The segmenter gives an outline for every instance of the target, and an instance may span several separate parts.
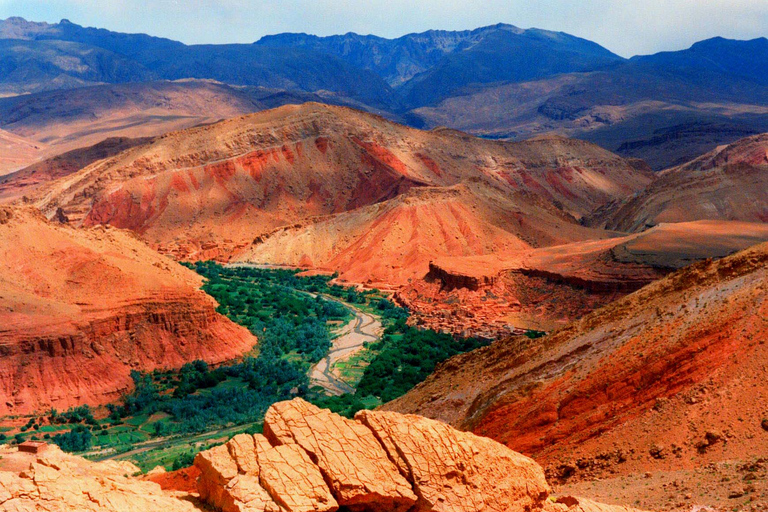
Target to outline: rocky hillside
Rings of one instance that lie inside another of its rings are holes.
[[[396,300],[413,311],[413,323],[437,330],[461,334],[473,333],[493,338],[509,334],[511,325],[519,329],[553,330],[597,308],[608,304],[680,268],[707,258],[719,258],[768,240],[768,224],[730,221],[699,221],[687,223],[663,224],[638,234],[541,248],[498,252],[477,256],[457,256],[430,259],[429,272],[421,279],[412,279],[395,293]]]
[[[134,146],[147,143],[151,138],[134,138],[117,137],[106,139],[93,146],[77,149],[38,161],[19,170],[0,177],[0,202],[9,202],[30,193],[39,186],[74,173],[96,161],[112,156]]]
[[[54,407],[60,410],[86,403],[93,405],[114,401],[133,386],[129,371],[178,367],[197,359],[218,363],[238,357],[252,348],[257,341],[249,332],[215,312],[216,302],[199,290],[201,277],[152,251],[129,233],[111,228],[75,229],[48,221],[32,208],[0,207],[0,350],[3,360],[0,376],[0,415],[26,414]]]
[[[678,271],[592,313],[537,341],[518,336],[497,341],[488,347],[449,359],[429,379],[406,395],[386,405],[383,409],[422,414],[497,440],[538,460],[555,476],[563,479],[612,475],[653,470],[691,469],[726,460],[750,462],[756,447],[766,444],[765,411],[768,326],[765,321],[768,304],[768,244],[762,244],[717,261],[707,260]],[[719,486],[719,503],[727,502],[728,484]]]
[[[718,148],[686,164],[664,171],[659,178],[640,193],[613,203],[599,209],[586,220],[585,224],[624,231],[639,231],[663,222],[681,222],[706,219],[713,220],[737,220],[753,222],[768,222],[768,133],[742,139],[732,144]]]
[[[468,223],[506,239],[510,243],[538,246],[604,236],[601,232],[580,226],[576,220],[605,203],[643,188],[653,178],[648,171],[590,144],[556,137],[520,143],[490,142],[446,129],[428,132],[408,128],[356,110],[310,103],[300,106],[288,106],[193,129],[176,132],[91,165],[77,173],[44,186],[31,195],[35,204],[51,217],[59,211],[74,225],[108,224],[133,230],[153,246],[181,258],[228,258],[272,236],[275,229],[289,227],[301,235],[303,229],[323,221],[361,226],[383,215],[398,215],[408,200],[377,206],[418,188],[438,187],[447,193],[413,193],[422,202],[438,201],[434,208],[452,216],[444,199],[453,196],[465,211],[478,210]],[[263,250],[271,263],[311,262],[312,266],[326,266],[349,246],[341,244],[332,252],[303,243],[295,243],[295,252]],[[424,236],[443,238],[436,226]],[[426,273],[428,261],[423,256],[417,263]],[[328,220],[330,216],[345,213],[353,217]],[[408,213],[402,221],[413,223],[415,218]],[[318,225],[318,232],[337,229]],[[477,251],[484,244],[475,244],[468,251]],[[460,190],[446,190],[461,185]]]

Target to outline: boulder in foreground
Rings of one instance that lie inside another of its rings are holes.
[[[340,509],[361,512],[409,511],[414,512],[632,512],[628,508],[599,505],[576,498],[565,498],[553,501],[542,469],[535,461],[489,439],[456,430],[446,424],[417,416],[375,411],[361,411],[354,420],[349,420],[297,398],[291,401],[274,404],[266,414],[263,435],[238,435],[226,444],[198,454],[194,463],[201,471],[198,486],[202,500],[224,512],[265,511],[333,511]]]

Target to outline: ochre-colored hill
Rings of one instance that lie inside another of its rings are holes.
[[[74,173],[95,161],[103,159],[121,152],[131,147],[148,142],[148,138],[133,139],[129,138],[109,138],[93,146],[77,149],[42,160],[17,171],[0,177],[0,202],[9,202],[30,193],[39,186]]]
[[[618,201],[598,210],[585,221],[590,225],[625,231],[639,231],[663,222],[684,222],[696,220],[737,220],[753,222],[768,222],[768,133],[739,140],[727,146],[721,147],[686,164],[661,172],[660,177],[639,194]]]
[[[536,459],[558,477],[688,469],[723,460],[748,460],[766,446],[765,404],[768,393],[768,292],[768,244],[762,244],[719,260],[707,260],[685,268],[589,314],[550,335],[534,341],[521,336],[503,339],[485,348],[453,358],[441,365],[429,379],[398,400],[385,405],[383,409],[422,414],[497,440]]]
[[[0,129],[0,176],[24,167],[35,161],[42,156],[46,144],[44,144],[25,138]]]
[[[452,187],[464,183],[479,197],[463,207],[491,211],[477,215],[494,225],[480,228],[486,232],[502,228],[529,245],[538,246],[604,236],[597,231],[579,226],[577,220],[601,205],[641,189],[653,179],[648,171],[588,143],[560,138],[544,138],[522,143],[489,141],[448,130],[426,132],[401,126],[376,116],[346,108],[310,103],[299,106],[288,106],[167,135],[91,165],[81,171],[41,188],[33,195],[35,203],[51,218],[59,210],[75,225],[109,224],[133,230],[151,245],[180,258],[229,258],[279,227],[306,225],[318,218],[348,212],[387,201],[417,187]],[[341,256],[310,249],[304,259],[320,265]],[[369,211],[359,211],[360,218],[349,222],[361,226],[376,216]],[[291,254],[291,262],[305,255]],[[383,206],[379,212],[395,212]]]
[[[428,273],[430,261],[440,256],[484,255],[528,249],[531,245],[525,241],[557,243],[607,235],[585,229],[564,218],[547,204],[540,201],[530,201],[531,197],[519,194],[504,195],[500,190],[489,188],[479,183],[464,183],[450,187],[417,187],[390,200],[355,210],[278,229],[255,240],[249,248],[236,258],[241,261],[280,263],[297,266],[309,266],[331,271],[340,270],[340,280],[382,287],[396,287],[422,278]],[[521,221],[521,210],[527,217],[536,220],[529,223]]]
[[[595,309],[634,291],[674,270],[706,258],[719,258],[768,240],[768,224],[722,221],[697,221],[688,223],[663,224],[642,233],[600,240],[568,243],[564,245],[464,257],[436,257],[430,261],[429,272],[424,279],[414,279],[397,291],[396,298],[413,312],[416,324],[459,334],[480,334],[492,337],[508,334],[510,327],[549,330],[557,328]]]
[[[75,229],[48,221],[33,208],[2,206],[0,210],[0,352],[4,361],[0,370],[0,415],[31,413],[51,407],[61,409],[85,403],[100,404],[117,399],[132,386],[129,371],[176,367],[197,359],[218,363],[235,358],[250,350],[257,341],[249,332],[215,312],[216,302],[200,290],[201,278],[193,272],[154,252],[128,232],[105,227]]]

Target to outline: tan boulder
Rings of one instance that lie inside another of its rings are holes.
[[[197,454],[193,463],[201,472],[197,485],[200,498],[224,512],[278,512],[282,510],[260,483],[258,463],[256,461],[256,452],[252,436],[243,434],[235,437],[226,444],[215,447]]]
[[[234,510],[232,500],[227,488],[230,481],[238,475],[238,468],[226,445],[221,445],[199,453],[195,456],[194,463],[200,470],[201,474],[198,480],[198,491],[202,499],[219,507],[226,512]],[[226,502],[228,508],[223,507]]]
[[[239,434],[225,444],[200,453],[195,459],[195,464],[201,471],[198,487],[201,498],[225,512],[332,512],[338,509],[338,505],[325,482],[319,469],[299,445],[285,445],[273,447],[263,435]]]
[[[259,466],[254,441],[254,436],[247,434],[239,434],[231,439],[226,445],[231,457],[235,462],[239,473],[250,474],[255,476],[259,476]]]
[[[285,512],[285,510],[273,500],[269,493],[262,485],[258,477],[250,474],[239,474],[226,485],[225,491],[217,505],[223,512]]]
[[[416,511],[469,512],[475,511],[524,512],[541,507],[550,490],[541,467],[534,461],[490,439],[458,431],[443,423],[418,416],[376,411],[360,411],[355,419],[370,428],[385,447],[390,458],[395,461],[399,469],[414,485],[414,489],[419,498]]]
[[[290,401],[274,404],[267,412],[264,423],[264,433],[272,444],[295,444],[305,450],[320,469],[340,506],[361,510],[404,511],[410,509],[417,500],[410,484],[391,461],[371,430],[359,422],[349,420],[297,398]]]
[[[257,452],[260,469],[260,483],[277,502],[290,512],[334,512],[339,508],[337,503],[326,484],[318,467],[314,465],[304,450],[296,445],[282,445]]]
[[[166,512],[192,512],[198,510],[190,502],[172,494],[162,491],[159,484],[131,477],[139,469],[130,463],[120,462],[95,463],[82,458],[66,454],[52,446],[39,456],[19,452],[12,448],[2,448],[0,463],[0,511],[27,512],[131,512],[156,510]]]

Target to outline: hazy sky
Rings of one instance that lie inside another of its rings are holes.
[[[21,16],[30,20],[56,22],[63,18],[85,26],[94,26],[122,32],[141,32],[191,43],[253,42],[264,35],[282,32],[305,32],[320,35],[354,32],[391,37],[432,29],[462,30],[503,22],[526,28],[535,27],[566,32],[595,41],[623,56],[686,48],[696,41],[718,35],[730,38],[745,39],[768,36],[768,0],[489,0],[482,2],[453,0],[52,0],[0,0],[0,17]]]

